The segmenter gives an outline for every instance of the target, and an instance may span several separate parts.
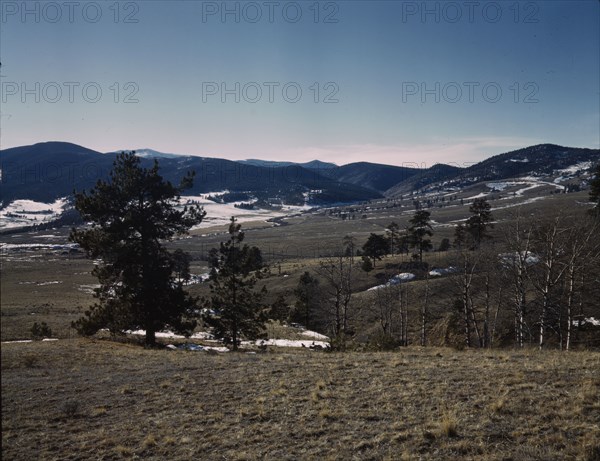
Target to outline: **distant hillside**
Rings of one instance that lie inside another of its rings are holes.
[[[319,160],[314,160],[302,163],[287,161],[276,161],[257,159],[248,159],[244,160],[237,160],[234,162],[261,167],[287,167],[298,166],[309,169],[314,170],[337,168],[337,165],[333,163],[323,162]],[[141,149],[134,149],[137,156],[144,158],[160,159],[169,158],[173,159],[189,157],[194,157],[199,158],[201,157],[183,154],[167,153],[162,152],[147,148]]]
[[[226,190],[251,192],[254,197],[267,202],[272,198],[278,203],[297,204],[312,203],[317,204],[361,201],[381,197],[380,193],[360,185],[346,184],[320,174],[318,170],[313,170],[296,165],[281,167],[268,167],[245,164],[223,159],[183,156],[158,157],[163,177],[176,183],[190,170],[197,172],[193,189],[186,192],[192,194]],[[48,203],[60,197],[70,196],[74,190],[80,190],[92,188],[97,180],[107,178],[116,154],[112,153],[104,154],[70,143],[50,142],[8,149],[0,151],[0,167],[2,171],[2,186],[0,200],[5,205],[16,199],[27,199]],[[150,165],[158,155],[154,152],[143,152],[142,164]]]
[[[74,144],[62,142],[46,142],[28,146],[16,147],[0,151],[0,167],[2,171],[2,186],[0,190],[0,200],[5,205],[16,199],[28,199],[47,203],[52,202],[58,198],[71,195],[74,189],[81,189],[90,187],[100,178],[106,178],[114,159],[114,155],[108,155]]]
[[[457,167],[444,164],[436,164],[427,169],[423,169],[418,172],[404,181],[386,190],[385,195],[388,196],[392,196],[416,190],[420,190],[430,184],[439,182],[454,177],[462,172],[462,168]]]
[[[581,166],[587,162],[595,163],[600,161],[600,149],[593,149],[566,147],[550,144],[541,144],[497,155],[464,169],[452,167],[445,165],[433,174],[429,172],[437,167],[424,171],[409,180],[397,185],[386,192],[387,196],[395,195],[428,188],[435,188],[448,187],[461,188],[478,182],[530,176],[542,177],[550,176],[561,170],[571,167]]]
[[[387,165],[364,162],[356,162],[321,172],[334,180],[341,182],[359,185],[378,191],[382,193],[394,186],[405,181],[421,171],[418,169]]]
[[[550,144],[541,144],[494,156],[465,169],[462,173],[465,178],[470,179],[488,180],[499,179],[529,175],[550,175],[553,171],[566,168],[575,164],[583,162],[600,160],[600,150],[593,149],[566,147]]]
[[[298,163],[286,161],[272,161],[256,159],[237,160],[238,163],[254,165],[254,166],[273,167],[283,167],[294,166],[296,165],[305,168],[314,170],[325,169],[337,168],[337,164],[324,162],[318,160],[314,160],[309,162],[302,163]]]
[[[468,168],[459,168],[439,163],[426,170],[363,162],[338,166],[317,160],[301,164],[256,160],[239,161],[162,153],[149,149],[139,151],[143,165],[151,165],[155,159],[159,160],[162,175],[175,183],[190,169],[196,172],[194,187],[187,194],[195,194],[224,191],[241,192],[263,204],[326,204],[356,202],[379,198],[384,194],[389,197],[418,190],[464,187],[478,182],[528,176],[560,176],[565,169],[579,170],[600,160],[600,151],[596,149],[573,148],[547,144],[541,144],[494,156]],[[104,154],[75,144],[60,142],[47,142],[33,145],[13,148],[0,151],[0,167],[2,171],[2,184],[0,198],[4,207],[17,198],[49,203],[72,194],[73,190],[89,189],[100,179],[108,178],[116,153]]]

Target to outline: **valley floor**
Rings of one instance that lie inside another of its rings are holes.
[[[257,354],[232,353],[218,354],[162,350],[145,350],[137,346],[96,340],[77,339],[64,341],[2,344],[2,459],[13,460],[167,459],[238,460],[268,459],[333,460],[371,459],[410,460],[600,460],[600,354],[593,352],[496,351],[406,348],[394,353],[329,353],[304,350],[269,351]]]

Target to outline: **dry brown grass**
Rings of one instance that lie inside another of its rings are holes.
[[[396,353],[329,353],[287,350],[263,354],[211,354],[142,349],[131,345],[78,339],[55,343],[2,344],[2,459],[150,459],[159,460],[265,459],[348,460],[352,459],[423,460],[596,460],[600,452],[600,354],[591,352],[477,351],[408,348]],[[76,411],[65,413],[65,402],[76,402]],[[26,357],[37,357],[35,367],[28,366]]]

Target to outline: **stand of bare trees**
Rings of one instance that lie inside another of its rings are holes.
[[[317,273],[323,281],[322,287],[323,299],[322,306],[327,319],[328,328],[329,332],[336,341],[339,346],[343,348],[347,336],[350,332],[349,328],[350,312],[350,303],[352,296],[352,288],[354,280],[354,270],[351,257],[340,255],[336,257],[329,257],[321,261]]]
[[[543,348],[548,346],[568,350],[580,340],[593,341],[592,334],[582,335],[591,325],[590,318],[600,319],[597,301],[600,291],[600,220],[586,213],[540,217],[524,216],[518,212],[497,224],[494,234],[489,233],[491,214],[479,213],[478,218],[458,227],[454,247],[444,256],[449,265],[443,277],[431,277],[426,261],[415,271],[418,275],[415,281],[382,286],[370,293],[362,294],[352,301],[357,276],[364,277],[363,272],[352,263],[351,251],[323,259],[315,273],[320,283],[315,315],[321,330],[330,334],[337,346],[343,349],[348,339],[360,337],[386,348],[416,344],[450,344],[463,347],[487,348],[512,345],[521,348],[527,345]],[[381,272],[377,275],[390,280],[394,273]],[[395,271],[393,264],[385,270]]]
[[[592,293],[598,286],[600,253],[599,226],[598,220],[585,216],[550,216],[538,219],[525,218],[517,213],[508,225],[504,226],[502,247],[491,241],[469,250],[462,247],[456,250],[456,260],[460,269],[454,277],[455,285],[460,293],[466,346],[491,347],[500,309],[513,310],[515,344],[519,347],[535,342],[540,349],[544,348],[550,334],[555,338],[555,343],[562,349],[568,350],[572,345],[574,329],[586,315],[599,317],[600,312],[593,300]],[[502,294],[504,290],[511,295],[509,302]]]

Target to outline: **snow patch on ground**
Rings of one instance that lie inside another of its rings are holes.
[[[288,347],[303,347],[308,348],[317,346],[323,348],[329,347],[329,342],[322,341],[302,340],[275,339],[268,339],[266,340],[257,340],[254,344],[258,346],[265,346]]]
[[[309,336],[313,339],[303,340],[273,339],[250,341],[243,341],[241,345],[252,346],[300,347],[306,347],[308,348],[317,346],[324,348],[329,347],[329,338],[314,331],[306,330],[301,333],[306,336]],[[171,331],[156,332],[156,338],[169,339],[185,339],[209,341],[216,341],[211,333],[205,332],[199,332],[195,333],[188,338],[182,335],[178,335]],[[219,352],[226,352],[230,349],[226,347],[197,345],[188,343],[178,346],[171,345],[167,346],[169,349],[206,351],[211,350]],[[129,330],[125,331],[126,334],[144,336],[147,331],[141,330]]]
[[[308,205],[298,206],[284,205],[277,209],[268,210],[259,208],[250,210],[235,207],[236,204],[249,203],[245,201],[226,203],[217,203],[206,198],[211,195],[221,195],[229,191],[221,191],[219,192],[213,192],[196,196],[182,196],[180,200],[181,206],[186,205],[197,204],[202,206],[207,213],[201,224],[193,227],[192,230],[208,228],[214,226],[228,225],[232,216],[236,218],[239,223],[255,221],[267,222],[270,219],[285,216],[314,208]]]
[[[25,281],[19,281],[18,284],[21,285],[28,285],[45,286],[57,284],[61,284],[64,282],[60,281],[47,281],[43,282]]]
[[[100,288],[101,284],[82,284],[77,287],[78,290],[88,294],[94,294],[94,290],[98,288]]]
[[[590,324],[590,325],[600,327],[600,319],[596,319],[593,317],[589,317],[591,318],[586,318],[582,320],[581,321],[581,325]],[[572,323],[574,325],[579,325],[579,320],[573,320]]]
[[[506,263],[511,264],[516,264],[521,259],[523,259],[526,265],[530,265],[537,264],[540,260],[539,256],[531,252],[526,252],[524,251],[519,254],[519,252],[509,253],[503,253],[498,255],[500,259]]]
[[[51,203],[45,203],[28,200],[16,200],[10,203],[0,211],[0,229],[25,227],[50,221],[59,217],[68,203],[67,198],[61,198]]]
[[[367,291],[372,291],[400,284],[400,283],[407,282],[413,280],[416,276],[411,273],[400,273],[400,274],[393,276],[387,283],[369,288]]]
[[[3,341],[2,344],[21,343],[30,343],[34,341],[32,340],[13,340],[11,341]],[[56,338],[44,338],[40,341],[46,342],[50,342],[57,341],[59,340]]]
[[[586,162],[581,162],[564,169],[557,170],[556,173],[563,175],[573,175],[580,171],[589,169],[592,165],[592,161],[588,161]]]
[[[170,344],[165,347],[168,349],[173,350],[196,351],[202,351],[206,352],[210,351],[219,352],[229,352],[228,348],[224,346],[205,346],[192,343],[187,343],[185,344],[181,344],[177,346]]]
[[[329,337],[320,333],[309,330],[306,330],[301,333],[304,337],[305,336],[309,337],[313,339],[329,341]]]
[[[66,250],[66,251],[79,248],[79,245],[75,243],[67,244],[55,244],[49,243],[39,244],[35,243],[19,244],[15,244],[0,242],[0,251],[8,251],[31,250]]]
[[[533,203],[542,200],[546,197],[541,196],[543,197],[535,197],[522,201],[502,206],[492,208],[491,211],[510,208],[523,205]]]
[[[482,192],[474,196],[469,197],[465,197],[464,200],[473,200],[486,197],[490,194],[486,192]]]
[[[429,275],[433,277],[442,276],[448,274],[450,274],[456,272],[456,268],[455,268],[451,266],[447,268],[440,268],[434,269],[429,272]]]
[[[171,339],[191,339],[204,340],[213,339],[213,337],[210,333],[204,332],[198,332],[193,334],[187,338],[183,335],[180,335],[168,330],[161,332],[156,332],[156,338]],[[131,335],[135,335],[146,336],[146,330],[138,329],[140,330],[126,330],[124,333]]]

